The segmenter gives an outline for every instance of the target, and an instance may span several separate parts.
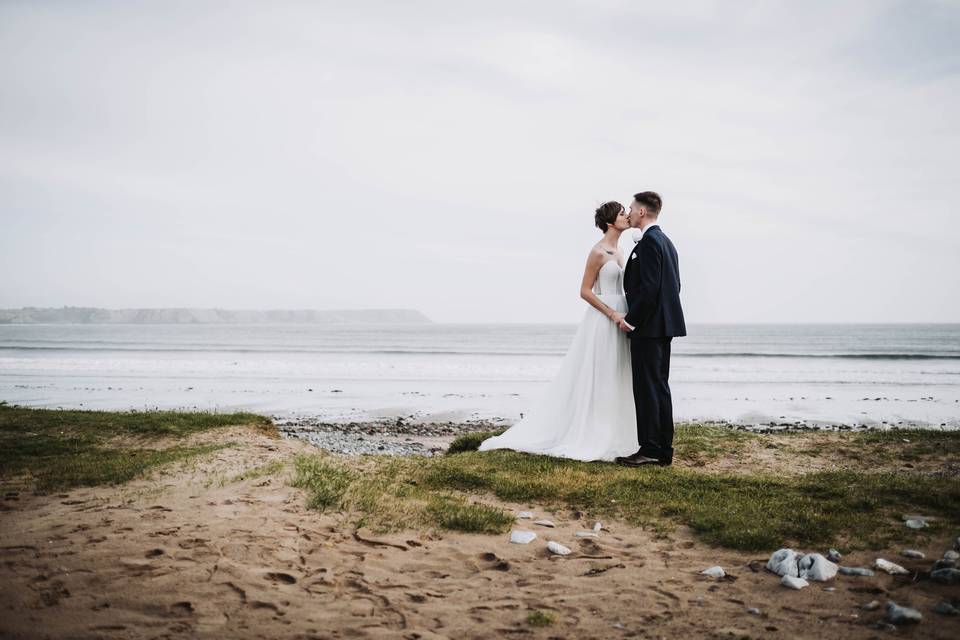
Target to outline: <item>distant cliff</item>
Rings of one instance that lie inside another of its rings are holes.
[[[419,311],[400,309],[359,310],[236,310],[193,308],[109,309],[78,307],[46,308],[26,307],[21,309],[0,310],[0,324],[64,323],[69,324],[213,324],[217,323],[238,324],[277,323],[333,324],[357,323],[402,324],[419,324],[432,322]]]

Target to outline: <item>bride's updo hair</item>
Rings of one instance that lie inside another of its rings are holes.
[[[615,201],[609,201],[597,208],[595,212],[595,224],[602,232],[606,232],[609,225],[613,224],[620,212],[624,209],[623,205]]]

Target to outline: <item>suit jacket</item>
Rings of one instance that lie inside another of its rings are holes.
[[[628,333],[629,338],[647,338],[686,336],[685,323],[680,301],[680,281],[677,250],[658,225],[652,225],[647,228],[628,259],[624,273],[624,287],[628,308],[625,321],[636,329]]]

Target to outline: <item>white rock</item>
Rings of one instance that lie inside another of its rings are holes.
[[[886,619],[895,624],[912,623],[917,623],[921,621],[923,616],[918,610],[907,607],[900,606],[893,602],[887,602],[887,614]]]
[[[916,529],[920,529],[928,526],[927,522],[923,520],[913,519],[909,519],[905,521],[905,525],[909,528]]]
[[[528,511],[522,511],[517,514],[517,518],[522,519],[532,519],[534,516],[532,512]]]
[[[555,554],[560,555],[569,555],[571,552],[571,550],[563,545],[554,541],[549,541],[547,547],[549,551]]]
[[[601,531],[603,527],[602,523],[598,521],[594,524],[593,529],[596,533]]]
[[[535,520],[533,524],[550,528],[554,528],[556,525],[552,521],[545,519]]]
[[[797,565],[798,558],[796,552],[788,548],[783,548],[773,553],[766,566],[767,569],[781,576],[786,576],[799,577],[799,573]]]
[[[822,554],[808,554],[799,558],[798,563],[799,577],[809,580],[826,581],[831,579],[837,575],[838,566],[834,563],[829,561]]]
[[[804,579],[788,575],[784,575],[781,579],[781,585],[798,590],[809,586],[809,582]]]
[[[902,556],[914,559],[925,559],[925,554],[917,550],[910,549],[906,549],[901,552]]]
[[[943,560],[951,560],[955,561],[960,559],[960,553],[954,550],[947,550],[943,555]]]
[[[510,542],[517,544],[527,544],[536,539],[537,535],[534,531],[512,530],[510,537]]]
[[[579,531],[575,533],[575,537],[582,538],[597,538],[600,536],[596,532],[592,531]]]
[[[881,558],[878,558],[873,565],[878,569],[885,571],[889,574],[894,575],[896,574],[909,575],[910,572],[901,566]]]
[[[700,573],[707,576],[717,578],[723,578],[726,574],[722,567],[718,566],[714,566],[701,571]]]

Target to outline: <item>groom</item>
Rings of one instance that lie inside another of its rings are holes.
[[[657,224],[663,201],[657,193],[648,191],[636,194],[630,207],[629,218],[631,227],[640,229],[643,235],[631,253],[624,271],[624,283],[628,312],[615,318],[631,340],[631,357],[634,400],[636,409],[639,450],[630,456],[616,458],[617,463],[625,466],[668,465],[672,463],[674,430],[671,395],[668,383],[672,337],[687,335],[679,296],[680,284],[677,250]]]

